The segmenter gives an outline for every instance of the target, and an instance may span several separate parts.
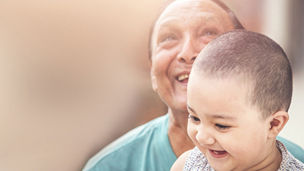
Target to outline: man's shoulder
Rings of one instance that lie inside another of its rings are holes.
[[[139,158],[142,153],[149,144],[151,139],[159,134],[162,128],[166,123],[168,119],[168,115],[164,115],[153,120],[147,123],[133,129],[122,136],[113,142],[108,145],[100,151],[93,157],[89,161],[86,165],[84,171],[94,170],[90,168],[98,167],[105,164],[109,165],[114,164],[123,160],[126,163],[131,162]]]
[[[130,149],[131,146],[136,146],[137,148],[140,143],[141,145],[142,140],[143,140],[152,135],[156,134],[154,133],[160,129],[162,124],[166,121],[167,116],[165,115],[152,120],[146,123],[131,130],[108,145],[103,149],[99,152],[101,153],[103,157],[107,155],[109,155],[113,153],[118,152],[125,149]]]

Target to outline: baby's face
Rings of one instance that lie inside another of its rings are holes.
[[[224,170],[247,170],[250,168],[256,168],[269,152],[270,143],[274,141],[269,138],[269,126],[267,119],[263,119],[261,112],[254,107],[250,105],[249,96],[249,84],[245,80],[234,77],[222,79],[218,78],[204,78],[200,75],[193,73],[190,77],[188,87],[188,109],[189,113],[188,128],[188,134],[194,143],[207,158],[210,165],[217,171]]]

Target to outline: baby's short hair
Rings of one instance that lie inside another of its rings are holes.
[[[193,72],[203,72],[206,76],[224,78],[228,76],[241,76],[245,79],[248,79],[251,84],[249,99],[252,105],[257,106],[262,113],[264,117],[266,117],[280,110],[288,111],[291,102],[292,90],[292,71],[289,60],[281,47],[275,42],[269,38],[261,34],[244,30],[235,30],[223,34],[209,43],[202,51],[196,60],[193,67]]]

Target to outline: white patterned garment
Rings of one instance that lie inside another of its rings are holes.
[[[209,165],[206,157],[200,151],[196,146],[194,149],[192,149],[188,157],[184,166],[184,171],[214,171],[214,169]],[[288,152],[286,148],[282,143],[277,140],[277,146],[281,152],[282,156],[282,161],[280,165],[280,168],[276,171],[304,171],[304,164],[295,158]]]

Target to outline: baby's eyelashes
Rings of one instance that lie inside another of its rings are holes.
[[[200,122],[200,119],[197,117],[193,115],[189,114],[188,117],[191,121],[196,122]]]
[[[226,130],[232,127],[230,126],[216,123],[215,126],[217,129],[222,130]]]

